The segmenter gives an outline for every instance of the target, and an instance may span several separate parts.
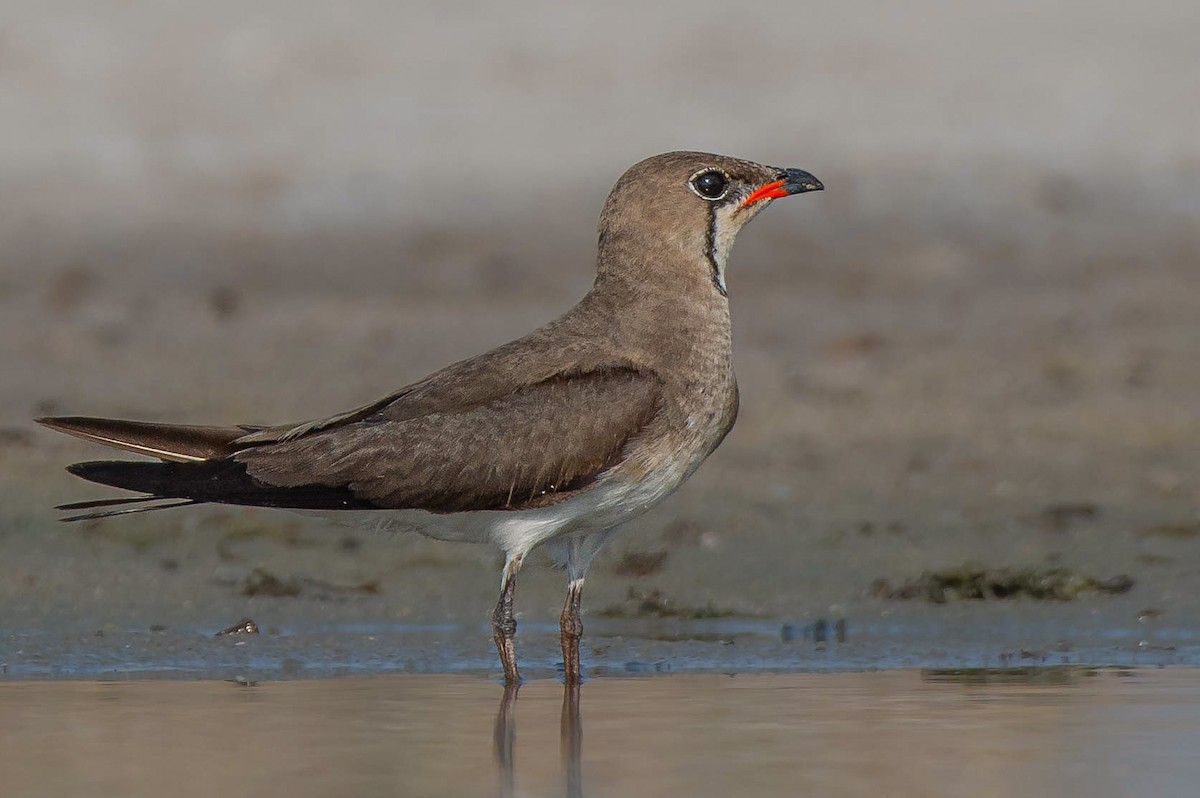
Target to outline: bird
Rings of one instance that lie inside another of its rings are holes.
[[[726,265],[739,230],[777,198],[825,189],[818,179],[803,169],[773,167],[722,155],[679,150],[650,157],[630,167],[615,183],[599,216],[595,282],[571,310],[521,338],[448,366],[363,407],[312,421],[277,425],[198,426],[74,416],[42,417],[35,421],[56,431],[154,459],[80,462],[66,467],[76,477],[141,495],[60,505],[59,511],[88,511],[61,520],[74,521],[208,503],[309,511],[377,530],[415,532],[435,539],[493,544],[504,553],[499,597],[491,615],[492,633],[507,684],[520,684],[515,646],[514,590],[524,559],[541,544],[567,575],[567,593],[559,621],[565,681],[580,683],[581,593],[590,563],[618,526],[648,510],[679,487],[721,443],[737,419],[739,396],[733,365]]]

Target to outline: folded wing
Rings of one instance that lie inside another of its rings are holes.
[[[661,384],[654,374],[624,363],[575,373],[566,372],[472,403],[449,403],[449,412],[397,413],[395,406],[383,403],[287,435],[255,437],[254,428],[183,427],[90,419],[45,419],[41,422],[60,431],[159,458],[170,462],[100,462],[75,464],[69,470],[85,479],[166,499],[308,509],[421,509],[433,512],[529,508],[551,504],[584,489],[624,459],[628,446],[658,413]],[[75,509],[112,503],[79,503]]]
[[[318,485],[345,488],[357,499],[378,507],[449,512],[486,509],[516,509],[552,503],[587,486],[623,459],[627,446],[650,422],[658,411],[660,384],[654,376],[625,366],[554,377],[519,389],[502,397],[451,413],[433,413],[392,421],[386,413],[280,443],[247,449],[234,455],[255,481],[284,488]]]

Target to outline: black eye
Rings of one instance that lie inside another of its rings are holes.
[[[718,200],[726,194],[728,187],[728,182],[726,176],[718,170],[710,170],[699,173],[691,178],[690,184],[694,191],[704,199],[713,200]]]

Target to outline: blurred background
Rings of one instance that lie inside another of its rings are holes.
[[[755,617],[880,616],[894,607],[873,586],[971,562],[990,567],[1066,567],[1097,578],[1131,574],[1132,593],[1081,609],[1123,626],[1158,617],[1195,626],[1200,568],[1200,101],[1200,5],[1169,0],[864,4],[784,2],[541,3],[109,2],[0,2],[0,629],[216,629],[244,614],[301,625],[328,618],[482,622],[495,598],[496,553],[428,541],[371,539],[288,514],[211,507],[86,525],[57,525],[53,504],[107,495],[61,472],[65,464],[107,453],[32,426],[31,417],[54,412],[201,423],[294,421],[342,411],[525,332],[568,308],[591,286],[597,214],[611,185],[629,164],[667,149],[705,149],[815,173],[828,190],[777,204],[741,236],[728,274],[743,402],[738,427],[688,486],[617,538],[589,578],[589,612],[645,597]],[[375,585],[335,601],[246,595],[252,569],[339,586]],[[527,568],[518,605],[530,619],[557,618],[563,576]]]

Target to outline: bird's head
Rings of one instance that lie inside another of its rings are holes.
[[[694,152],[671,152],[646,159],[629,168],[613,187],[600,218],[602,270],[605,251],[627,260],[669,252],[682,255],[689,261],[706,263],[718,291],[725,292],[725,265],[736,236],[742,227],[775,199],[825,188],[817,178],[802,169],[773,167],[719,155]]]

